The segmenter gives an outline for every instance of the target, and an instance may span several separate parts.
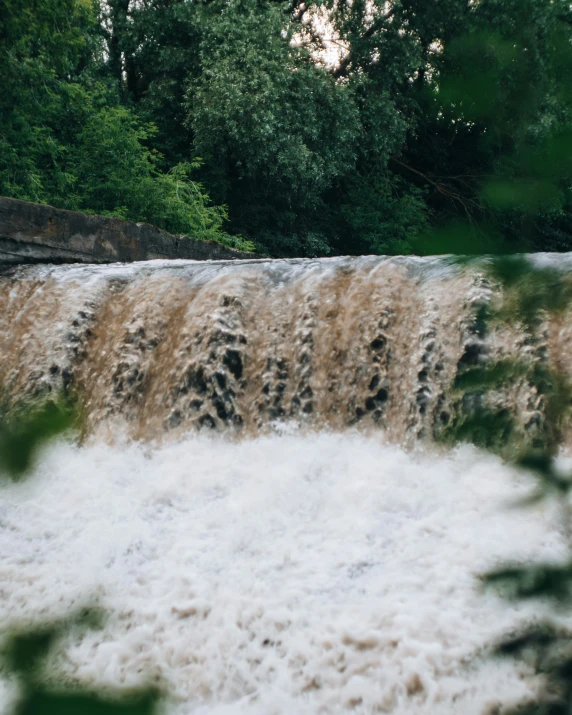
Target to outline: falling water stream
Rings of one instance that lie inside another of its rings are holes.
[[[110,616],[102,630],[69,637],[58,646],[53,668],[60,682],[121,690],[152,681],[169,693],[168,708],[177,714],[487,713],[532,691],[536,683],[528,668],[490,660],[485,649],[498,636],[541,612],[542,607],[512,605],[478,590],[477,575],[509,558],[558,558],[566,548],[550,506],[511,510],[514,500],[528,492],[528,481],[497,459],[467,446],[446,451],[435,442],[465,408],[453,380],[466,367],[513,356],[553,364],[571,373],[572,320],[547,314],[533,335],[521,326],[482,325],[481,309],[501,293],[480,262],[459,266],[448,259],[360,258],[223,262],[160,261],[108,266],[33,266],[11,269],[0,276],[0,380],[7,402],[68,392],[77,397],[86,419],[81,441],[63,440],[47,448],[29,480],[0,489],[0,617],[4,624],[28,625],[83,603],[96,601]],[[542,400],[525,378],[502,396],[526,438],[542,421]],[[0,698],[6,705],[14,693],[5,681]],[[558,267],[570,264],[570,256],[558,256]]]

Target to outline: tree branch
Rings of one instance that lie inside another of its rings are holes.
[[[378,31],[382,29],[387,21],[395,14],[395,7],[392,7],[389,11],[374,21],[361,37],[361,40],[365,40],[370,38]],[[333,70],[332,74],[336,79],[344,75],[347,71],[354,58],[352,51],[350,50],[341,61],[339,65]]]
[[[310,7],[309,3],[302,2],[298,5],[297,9],[292,18],[293,22],[300,24],[304,31],[308,33],[312,42],[323,49],[326,49],[326,45],[323,37],[317,32],[313,26],[311,16],[308,22],[303,21],[306,14]]]
[[[480,211],[483,211],[483,206],[472,198],[464,196],[443,184],[436,181],[427,175],[393,156],[390,159],[411,172],[421,177],[425,181],[431,184],[439,193],[448,198],[461,204],[466,212],[468,213],[469,206]]]

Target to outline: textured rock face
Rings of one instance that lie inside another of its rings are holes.
[[[230,249],[211,241],[203,241],[181,236],[174,236],[148,224],[135,224],[118,219],[62,210],[47,206],[0,197],[0,264],[43,263],[98,263],[127,262],[166,258],[170,259],[219,260],[250,258],[250,254]]]
[[[253,435],[277,423],[290,422],[305,426],[381,431],[394,441],[433,440],[471,405],[453,388],[456,377],[472,365],[515,358],[534,364],[556,365],[572,376],[572,322],[569,315],[548,316],[533,334],[520,325],[483,325],[479,317],[482,307],[501,295],[480,266],[452,267],[444,260],[365,257],[310,260],[264,260],[214,263],[172,262],[139,263],[128,266],[35,266],[14,268],[0,277],[0,382],[14,398],[71,390],[81,398],[90,431],[113,430],[118,423],[135,438],[153,439],[195,428]],[[518,416],[521,433],[533,438],[543,420],[543,403],[535,387],[524,374],[497,398]]]

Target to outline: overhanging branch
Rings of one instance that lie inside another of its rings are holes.
[[[395,13],[395,7],[393,7],[383,15],[377,18],[361,36],[362,41],[371,38],[375,33],[384,28],[387,22]],[[344,75],[345,75],[354,58],[353,52],[350,49],[338,66],[333,69],[332,74],[336,79]]]

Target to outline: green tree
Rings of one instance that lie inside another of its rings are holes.
[[[505,250],[561,250],[572,246],[568,223],[571,179],[571,96],[566,78],[572,64],[572,48],[569,37],[570,7],[562,1],[483,0],[473,5],[460,29],[440,46],[431,68],[432,79],[417,95],[421,141],[411,143],[394,162],[404,174],[431,189],[430,203],[437,226],[462,219],[473,227],[475,234],[492,234],[504,242]]]
[[[62,165],[66,148],[58,130],[69,102],[73,100],[74,87],[67,82],[70,72],[78,70],[85,60],[87,27],[94,18],[94,6],[89,2],[74,0],[17,0],[0,0],[0,76],[2,80],[2,91],[0,97],[0,193],[32,200],[47,201],[53,191],[65,193],[72,182]]]
[[[153,123],[157,129],[152,145],[162,156],[161,167],[166,168],[194,159],[192,133],[186,125],[185,93],[187,80],[198,73],[200,32],[199,3],[182,0],[141,0],[137,2],[120,0],[121,12],[113,10],[114,2],[101,2],[100,16],[109,57],[111,57],[114,43],[119,56],[115,63],[109,62],[107,68],[119,87],[124,103],[137,110],[137,114],[143,121]]]
[[[137,221],[149,221],[175,233],[185,233],[200,239],[212,239],[247,249],[252,247],[238,237],[230,238],[222,229],[226,214],[224,207],[212,205],[202,185],[191,179],[191,173],[198,168],[198,162],[180,162],[166,167],[162,154],[152,147],[157,128],[140,118],[129,108],[120,104],[121,93],[116,76],[110,80],[104,64],[117,62],[110,49],[106,59],[98,18],[99,7],[89,0],[24,1],[18,4],[1,0],[3,43],[0,47],[0,74],[8,79],[0,101],[0,193],[18,198],[50,203],[60,207],[115,215]]]
[[[249,236],[262,230],[298,234],[307,233],[302,216],[322,209],[323,195],[335,178],[353,169],[360,130],[359,114],[351,93],[315,63],[306,49],[293,43],[293,24],[286,21],[283,7],[269,3],[256,4],[247,0],[234,0],[229,3],[211,3],[201,11],[203,28],[200,46],[200,75],[188,79],[189,124],[193,131],[195,150],[204,158],[213,190],[218,189],[229,204],[232,217]]]
[[[145,145],[154,136],[154,127],[142,124],[129,110],[122,107],[105,107],[97,111],[90,111],[76,137],[74,145],[70,148],[69,167],[75,178],[73,198],[66,203],[98,213],[114,215],[131,220],[155,223],[174,233],[186,233],[196,238],[226,241],[222,226],[226,212],[220,207],[212,207],[201,185],[191,179],[191,174],[198,164],[179,164],[166,174],[158,169],[159,157]]]
[[[161,181],[169,188],[171,175],[196,164],[194,197],[211,195],[217,205],[228,205],[227,231],[248,237],[275,256],[411,251],[419,234],[464,220],[476,238],[486,235],[507,247],[561,250],[571,247],[571,98],[566,79],[572,66],[569,32],[572,14],[565,0],[335,0],[39,0],[0,0],[2,14],[0,70],[7,81],[0,103],[0,192],[13,196],[121,214],[171,227],[182,223],[159,199]],[[214,210],[206,200],[189,206],[185,216],[211,216],[213,231],[223,210]],[[108,188],[93,158],[101,149],[102,157],[115,142],[119,160],[107,165]],[[115,136],[104,139],[97,127],[99,120]],[[204,220],[184,222],[187,233]],[[76,149],[89,150],[85,161]]]

